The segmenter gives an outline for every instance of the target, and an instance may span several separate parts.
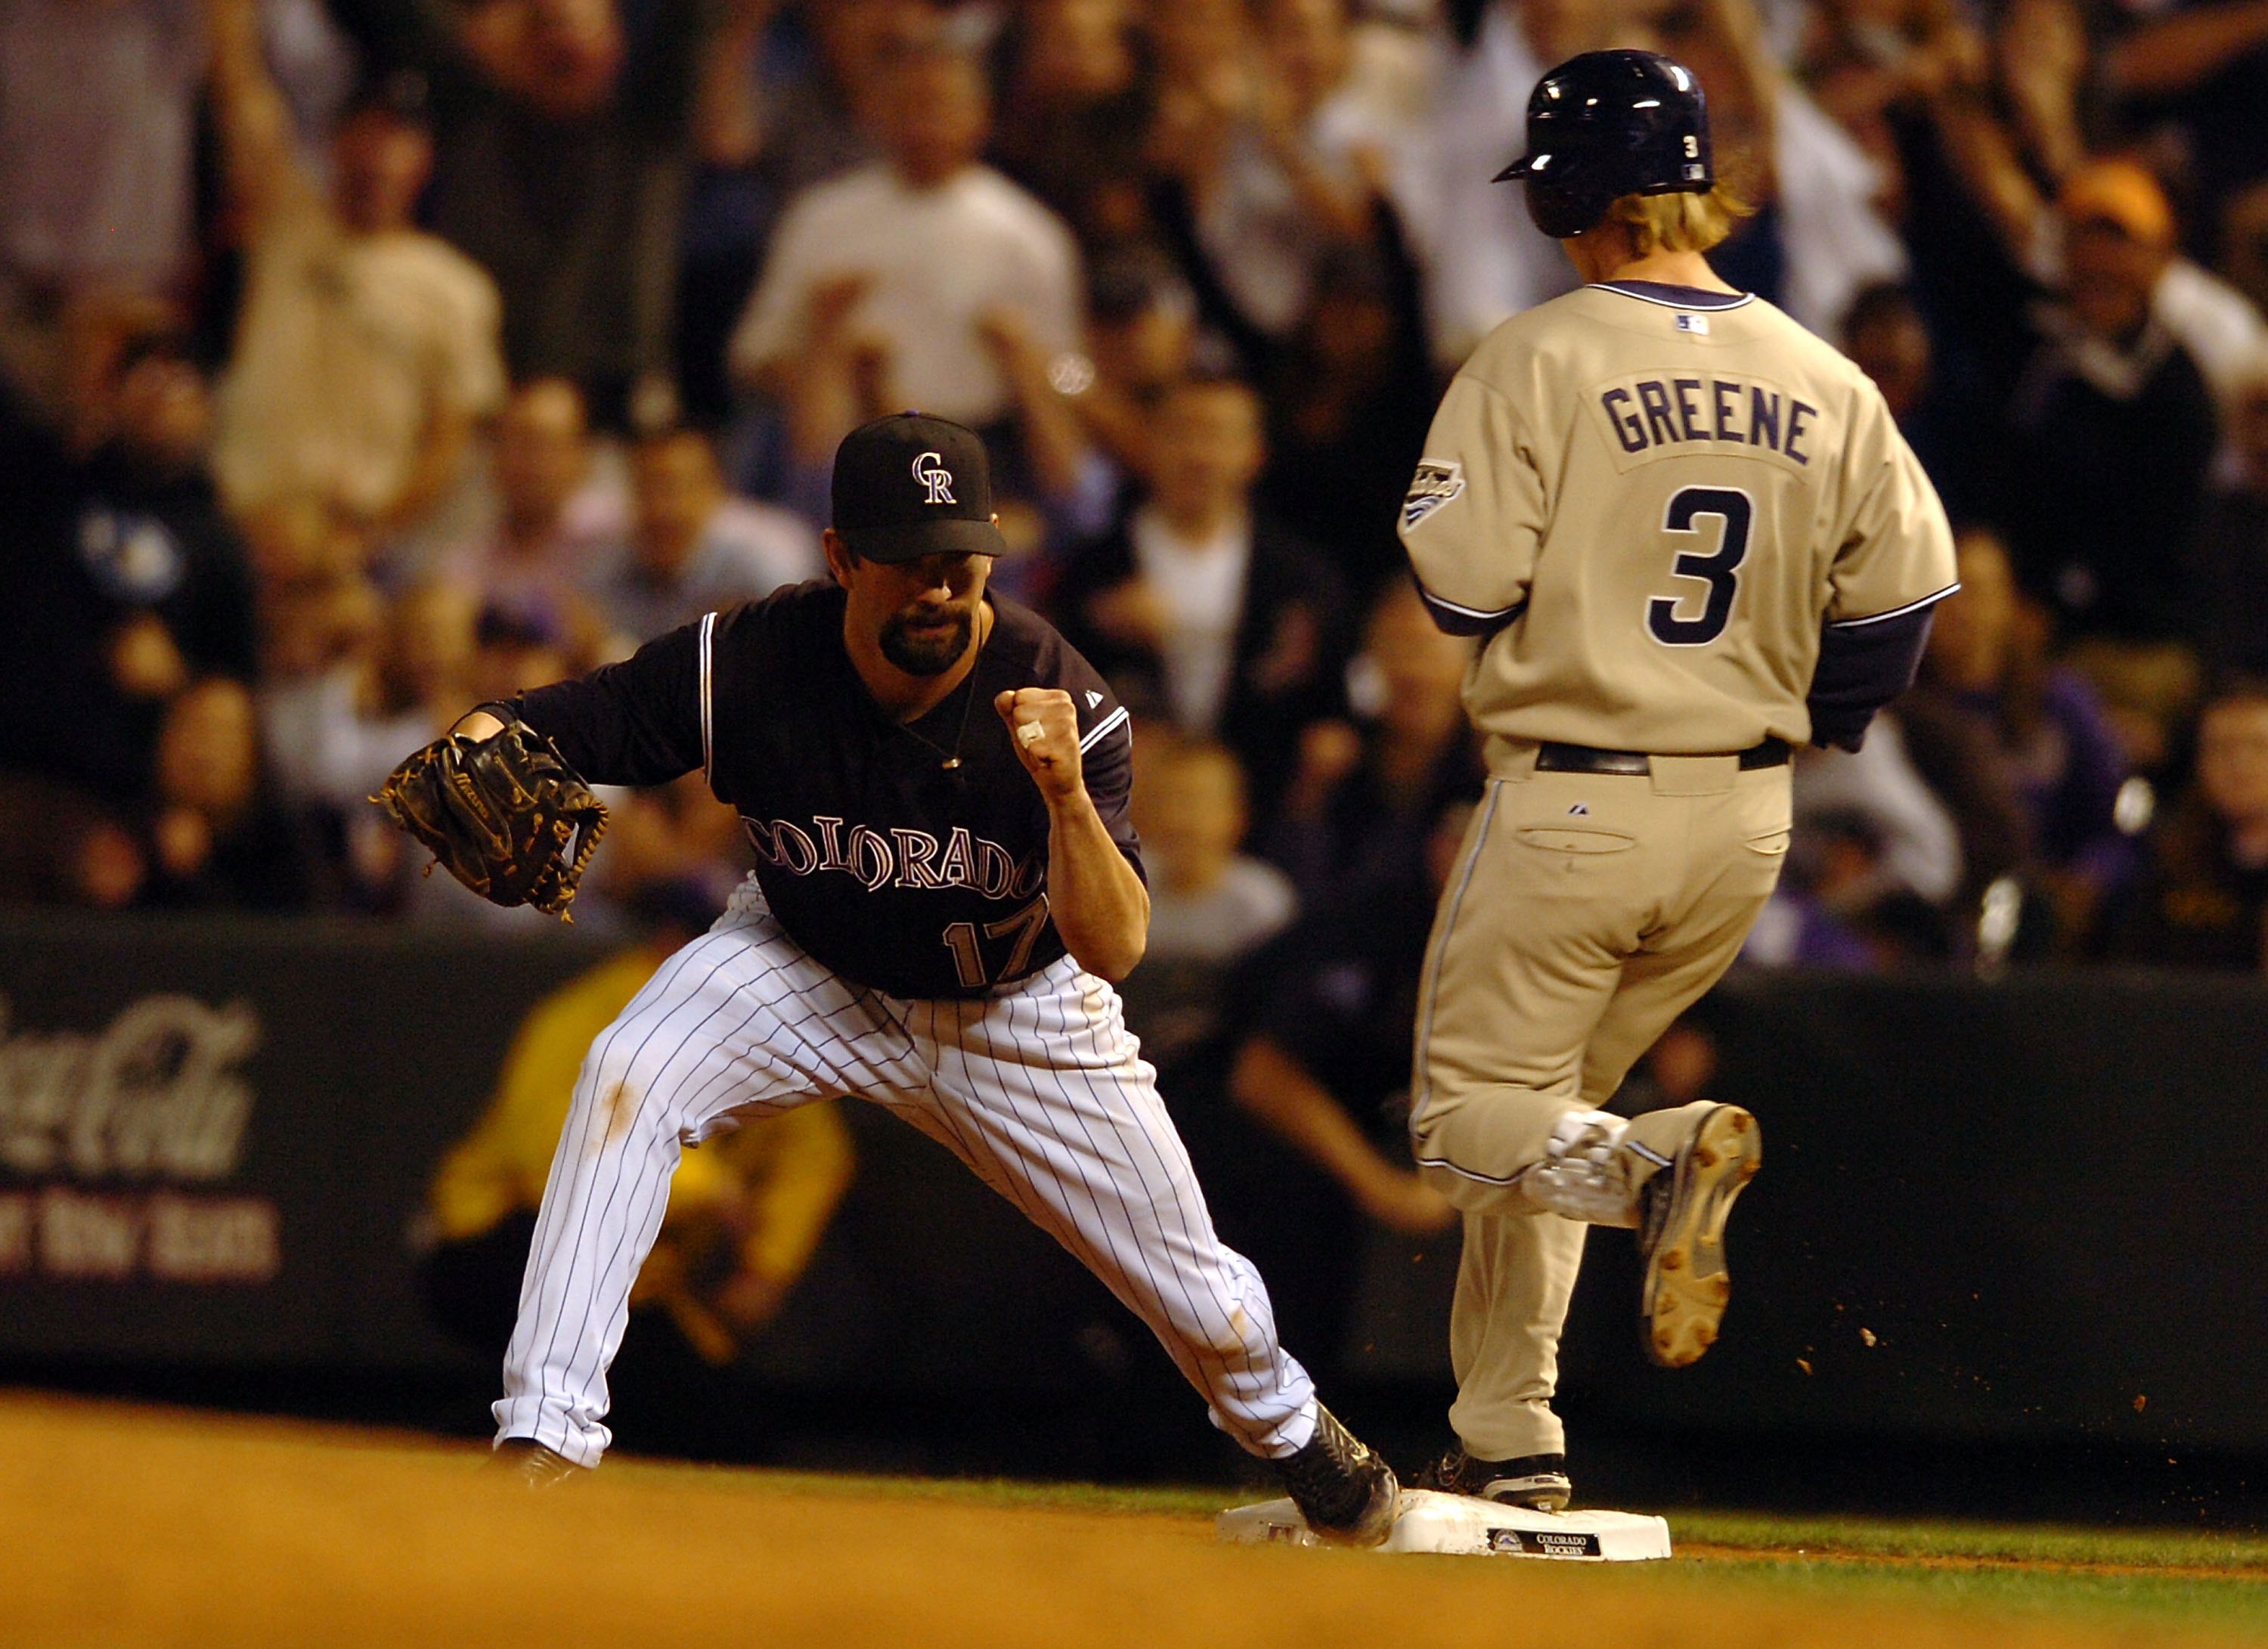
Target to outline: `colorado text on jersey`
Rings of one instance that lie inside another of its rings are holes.
[[[800,877],[825,872],[843,872],[871,892],[887,886],[911,889],[971,888],[988,899],[1027,898],[1043,885],[1049,863],[1044,848],[1018,862],[1006,849],[961,827],[954,827],[943,844],[931,832],[906,828],[877,828],[860,823],[845,831],[843,818],[814,815],[808,829],[785,818],[769,821],[743,817],[743,825],[754,851],[763,864]]]

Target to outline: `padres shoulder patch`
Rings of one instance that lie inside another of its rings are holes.
[[[1460,462],[1425,458],[1418,462],[1402,508],[1402,526],[1405,530],[1415,526],[1426,517],[1462,493],[1465,484]]]

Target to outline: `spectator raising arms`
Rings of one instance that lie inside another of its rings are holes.
[[[488,269],[503,297],[506,364],[515,379],[553,374],[575,382],[608,427],[667,410],[673,397],[666,378],[679,248],[677,213],[692,160],[693,92],[707,31],[696,0],[653,0],[626,17],[615,0],[470,0],[466,5],[427,5],[420,0],[362,0],[354,10],[377,22],[388,56],[420,65],[431,81],[436,152],[429,208],[432,228]]]
[[[1009,315],[1042,362],[1079,342],[1079,264],[1071,235],[1052,212],[978,159],[990,128],[990,95],[980,62],[941,36],[904,45],[888,59],[874,92],[873,113],[887,159],[812,188],[791,206],[732,344],[732,366],[742,382],[768,390],[786,408],[794,451],[802,464],[825,466],[842,435],[873,416],[910,406],[994,434],[1018,412],[1017,386],[987,332]]]
[[[247,248],[248,284],[220,401],[214,466],[232,509],[250,510],[285,497],[308,494],[370,526],[388,529],[413,526],[461,476],[473,423],[493,410],[504,391],[497,289],[476,263],[414,225],[414,213],[434,165],[421,78],[404,72],[362,87],[332,141],[328,192],[298,156],[286,104],[261,59],[255,0],[206,0],[214,53],[213,93],[231,202]]]
[[[1155,90],[1135,33],[1131,0],[1031,0],[1019,18],[996,150],[1005,170],[1064,217],[1089,249],[1125,242],[1138,232],[1147,212],[1142,149]]]

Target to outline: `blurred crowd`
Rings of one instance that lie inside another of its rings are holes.
[[[1402,578],[1395,515],[1445,377],[1489,328],[1575,280],[1493,172],[1520,148],[1524,102],[1543,68],[1586,48],[1650,44],[1703,76],[1725,175],[1756,208],[1718,266],[1848,351],[1881,387],[1956,521],[1963,592],[1942,605],[1921,682],[1854,755],[1806,752],[1786,884],[1748,949],[1755,967],[2116,960],[2260,971],[2268,896],[2268,0],[0,0],[0,904],[358,913],[372,918],[482,922],[498,915],[421,867],[364,799],[394,762],[474,703],[595,666],[708,610],[816,575],[833,447],[869,416],[919,407],[984,432],[1010,543],[995,585],[1048,613],[1134,706],[1157,930],[1129,1002],[1160,1063],[1289,1139],[1364,1213],[1422,1229],[1444,1218],[1385,1148],[1432,887],[1481,776],[1456,703],[1463,645],[1433,633]],[[662,884],[719,901],[740,871],[736,828],[696,779],[620,803],[585,906],[603,924]]]

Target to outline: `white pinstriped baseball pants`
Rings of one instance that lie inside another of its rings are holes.
[[[850,985],[813,959],[776,923],[751,879],[712,930],[673,955],[594,1044],[585,1060],[544,1196],[494,1414],[501,1437],[532,1437],[581,1465],[595,1466],[609,1441],[606,1373],[625,1331],[631,1285],[657,1236],[681,1149],[757,1116],[820,1099],[850,1095],[883,1105],[940,1143],[1087,1267],[1149,1327],[1210,1406],[1212,1422],[1254,1454],[1281,1458],[1307,1443],[1315,1425],[1313,1381],[1277,1342],[1270,1298],[1252,1265],[1219,1242],[1189,1162],[1109,986],[1065,958],[1004,993],[976,1000],[903,1000]]]

